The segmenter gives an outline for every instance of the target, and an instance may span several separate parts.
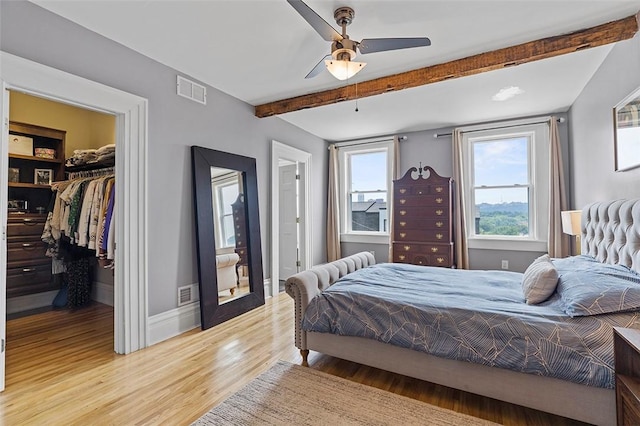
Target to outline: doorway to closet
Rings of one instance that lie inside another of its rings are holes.
[[[116,137],[119,153],[116,158],[116,175],[128,177],[120,180],[116,201],[116,209],[120,226],[116,226],[116,240],[121,242],[115,254],[117,269],[114,279],[114,298],[113,321],[114,326],[113,349],[118,354],[126,354],[148,346],[148,319],[147,308],[148,280],[147,237],[146,229],[147,213],[147,117],[148,101],[144,98],[4,52],[0,52],[0,59],[3,65],[0,69],[0,82],[3,86],[2,101],[0,108],[3,126],[0,148],[0,199],[7,200],[9,104],[9,89],[97,111],[113,114],[116,118]],[[0,274],[0,348],[4,349],[6,338],[5,330],[6,318],[6,274]],[[0,349],[0,391],[4,389],[5,351]],[[6,264],[6,244],[0,244],[0,263]],[[6,226],[8,209],[4,208],[0,210],[0,224]],[[6,237],[4,232],[2,240],[6,243]]]
[[[116,116],[94,111],[15,91],[9,91],[8,208],[6,280],[7,348],[7,371],[9,381],[43,363],[53,366],[55,361],[48,357],[74,353],[77,362],[113,355],[113,345],[104,343],[114,341],[114,280],[115,268],[113,252],[114,226],[113,204],[115,181]],[[68,203],[61,202],[66,189],[69,194]]]

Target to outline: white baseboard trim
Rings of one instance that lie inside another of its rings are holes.
[[[149,317],[148,321],[149,333],[149,346],[176,336],[192,329],[200,326],[200,308],[199,301],[181,306],[175,309],[168,311]]]
[[[198,301],[155,315],[148,317],[148,334],[149,338],[148,345],[150,346],[176,336],[190,330],[200,327],[200,305]],[[270,294],[270,279],[264,280],[265,291],[265,295]]]
[[[265,299],[273,296],[272,293],[271,279],[269,278],[268,278],[264,280],[264,291]]]
[[[11,314],[44,307],[52,305],[53,300],[59,291],[57,290],[52,291],[17,297],[7,299],[6,307],[7,307],[6,313]]]
[[[114,285],[96,281],[94,281],[92,287],[91,295],[91,299],[100,303],[113,307],[114,305]]]

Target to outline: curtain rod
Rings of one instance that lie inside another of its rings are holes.
[[[377,142],[381,142],[393,140],[394,135],[385,136],[374,138],[369,138],[357,139],[349,141],[331,143],[328,148],[329,150],[331,145],[335,145],[336,147],[340,147],[355,146],[373,143]],[[408,139],[406,135],[404,136],[400,136],[397,138],[401,141],[404,141]]]
[[[542,121],[536,121],[528,123],[522,124],[516,124],[500,126],[484,128],[475,130],[463,131],[463,133],[470,133],[482,131],[502,129],[504,128],[519,127],[524,125],[537,124],[542,124],[547,122],[547,120]],[[452,135],[451,131],[450,133],[435,133],[433,138],[438,138]],[[559,122],[563,124],[566,120],[562,117],[555,119]]]

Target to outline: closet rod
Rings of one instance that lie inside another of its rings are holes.
[[[69,180],[80,178],[86,178],[106,176],[108,175],[115,174],[115,167],[109,167],[91,170],[72,172],[67,172]]]
[[[517,124],[500,126],[484,128],[480,129],[465,131],[463,129],[462,133],[471,133],[490,130],[494,130],[515,127],[519,127],[524,125],[537,124],[542,124],[547,122],[547,119],[542,121],[536,121],[528,123],[522,124]],[[450,132],[448,133],[435,133],[433,138],[438,138],[447,136],[451,136],[453,134]],[[565,123],[565,118],[561,117],[556,119],[560,123]]]

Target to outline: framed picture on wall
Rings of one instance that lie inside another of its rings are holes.
[[[38,185],[51,185],[53,177],[53,169],[34,169],[34,183]]]
[[[615,165],[615,171],[622,171],[640,167],[640,87],[614,107],[614,120]]]

